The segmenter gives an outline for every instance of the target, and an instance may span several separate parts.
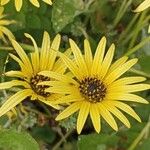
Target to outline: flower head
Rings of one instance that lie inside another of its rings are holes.
[[[15,6],[17,11],[20,11],[22,7],[23,3],[23,0],[15,0]],[[29,0],[34,6],[39,7],[40,7],[40,5],[38,1],[39,0]],[[2,6],[8,3],[10,0],[0,0],[0,3]],[[52,5],[52,1],[50,0],[41,0],[50,5]]]
[[[66,69],[65,65],[64,65],[60,59],[59,60],[58,58],[56,62],[57,52],[60,44],[60,39],[61,39],[60,35],[56,35],[56,36],[50,45],[50,38],[48,33],[44,32],[43,40],[41,49],[38,48],[36,43],[32,37],[28,34],[25,34],[27,38],[31,39],[33,43],[35,51],[29,54],[30,58],[27,55],[20,45],[14,40],[12,40],[12,44],[15,50],[19,57],[16,56],[12,54],[9,55],[19,64],[21,70],[14,71],[10,71],[5,73],[6,76],[14,77],[18,78],[17,79],[2,83],[0,83],[0,89],[7,89],[16,86],[21,86],[24,88],[19,91],[9,98],[5,102],[0,109],[0,116],[1,116],[13,108],[22,101],[26,98],[29,97],[33,100],[38,100],[44,102],[44,103],[53,107],[57,109],[59,107],[56,105],[51,104],[51,101],[55,100],[56,97],[61,96],[57,94],[52,94],[43,90],[49,86],[44,86],[38,85],[39,82],[44,81],[49,81],[50,79],[49,77],[41,76],[43,75],[38,75],[39,72],[44,70],[51,71],[49,70],[55,71],[59,73],[64,73]],[[67,51],[66,54],[67,54],[71,53]]]
[[[70,43],[71,49],[74,55],[74,59],[72,60],[63,54],[59,53],[61,58],[72,73],[75,76],[72,78],[66,75],[61,75],[57,73],[53,72],[44,71],[39,74],[52,78],[57,79],[57,81],[46,81],[40,84],[48,85],[51,86],[45,90],[48,92],[66,94],[55,102],[58,104],[64,103],[66,104],[70,104],[66,109],[57,116],[56,120],[60,120],[68,117],[79,110],[77,121],[77,132],[80,134],[89,114],[90,116],[95,130],[99,133],[101,129],[101,118],[103,118],[113,129],[117,131],[118,127],[114,117],[115,116],[128,127],[130,127],[129,121],[121,111],[121,110],[125,112],[140,122],[141,121],[139,117],[131,107],[124,102],[129,101],[148,104],[147,101],[141,97],[132,93],[139,91],[145,90],[150,88],[150,85],[141,83],[136,84],[145,80],[145,77],[128,77],[118,78],[122,75],[134,65],[137,61],[137,59],[132,59],[128,61],[126,56],[123,57],[112,63],[115,47],[113,43],[105,55],[106,39],[104,36],[100,41],[97,47],[94,57],[92,55],[91,49],[88,40],[84,40],[84,56],[78,47],[73,40],[70,39]]]
[[[3,14],[4,8],[2,7],[0,7],[0,39],[2,39],[6,44],[7,42],[6,37],[10,38],[8,39],[13,39],[11,38],[15,39],[15,38],[11,31],[7,28],[4,26],[7,26],[16,22],[13,20],[9,20],[3,19],[7,16]]]

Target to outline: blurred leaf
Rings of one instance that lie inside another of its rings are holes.
[[[32,133],[32,134],[37,140],[41,140],[47,142],[48,143],[52,143],[55,139],[56,136],[53,130],[50,130],[52,129],[48,126],[44,126],[42,127],[34,127]]]
[[[0,133],[0,148],[6,149],[7,147],[7,150],[39,150],[39,147],[36,141],[27,133],[23,132],[19,132],[12,130],[1,130]]]
[[[65,26],[73,21],[76,16],[83,12],[84,4],[82,0],[74,0],[70,1],[66,0],[55,0],[54,5],[53,3],[52,14],[52,21],[54,30],[57,32],[61,31]]]
[[[100,133],[102,134],[95,134],[85,135],[81,135],[78,140],[78,146],[79,150],[86,150],[84,149],[91,150],[103,150],[107,149],[107,147],[115,146],[117,143],[119,139],[118,138],[116,135],[112,135],[104,134]]]
[[[141,68],[141,70],[147,73],[150,73],[150,66],[149,68],[150,64],[150,56],[147,56],[140,58],[138,62],[140,64]]]
[[[41,26],[41,22],[39,16],[34,14],[28,14],[26,17],[26,23],[28,28],[35,29],[39,29]]]
[[[139,150],[148,150],[150,147],[150,138],[147,139],[143,141],[145,142],[141,142],[143,143],[139,145],[136,149]]]

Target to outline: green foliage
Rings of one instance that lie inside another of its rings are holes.
[[[79,136],[78,141],[78,146],[79,150],[85,150],[83,149],[94,150],[92,149],[97,150],[106,150],[108,147],[116,145],[119,139],[116,135],[112,135],[104,134],[100,133],[102,134],[95,134],[87,135],[83,135]]]
[[[0,133],[0,148],[1,148],[9,150],[39,150],[39,147],[36,141],[27,133],[23,132],[19,132],[12,130],[1,130]]]

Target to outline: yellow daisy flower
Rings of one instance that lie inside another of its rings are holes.
[[[4,26],[7,26],[16,22],[13,20],[9,20],[3,19],[7,16],[3,14],[4,8],[2,7],[0,7],[0,39],[2,39],[6,44],[7,42],[6,37],[10,38],[8,39],[13,39],[11,38],[15,39],[15,38],[11,31],[7,28]]]
[[[17,11],[20,11],[22,7],[23,3],[23,0],[15,0],[15,6]],[[39,7],[40,7],[40,5],[38,1],[39,0],[29,0],[34,6]],[[10,0],[0,0],[0,3],[2,6],[8,3]],[[50,0],[41,0],[44,2],[50,5],[52,5],[52,1]]]
[[[44,32],[43,40],[41,49],[38,48],[36,43],[34,39],[28,34],[25,34],[26,37],[32,40],[34,46],[35,52],[31,53],[30,54],[30,59],[20,45],[14,40],[12,40],[12,44],[15,50],[19,57],[16,56],[12,54],[10,54],[11,58],[13,58],[19,65],[21,69],[20,71],[10,71],[5,73],[6,76],[15,77],[19,79],[17,79],[2,83],[0,83],[0,90],[4,89],[8,89],[15,86],[21,86],[24,88],[19,91],[6,100],[6,101],[2,106],[0,109],[0,116],[4,115],[6,113],[13,108],[22,101],[28,97],[31,97],[31,100],[38,100],[43,102],[46,104],[51,106],[55,108],[60,108],[56,105],[51,104],[51,101],[56,100],[54,99],[60,95],[56,94],[52,94],[48,92],[44,92],[44,89],[48,86],[41,86],[37,85],[39,82],[44,81],[48,81],[51,79],[50,78],[42,76],[43,75],[38,75],[38,72],[45,70],[50,70],[55,71],[61,74],[65,72],[66,68],[65,63],[64,65],[60,59],[59,60],[58,58],[56,62],[57,52],[59,48],[61,38],[58,34],[54,39],[52,43],[50,45],[50,38],[48,33]],[[71,52],[68,51],[70,50],[66,51],[66,55],[67,55]],[[55,51],[51,50],[55,48]]]
[[[74,78],[65,75],[61,75],[55,72],[50,71],[44,71],[39,74],[58,80],[52,81],[45,81],[40,85],[51,86],[44,91],[53,93],[66,94],[55,102],[59,104],[63,103],[70,104],[66,109],[57,116],[56,120],[60,120],[68,117],[79,110],[77,121],[77,132],[80,134],[88,116],[90,115],[95,131],[99,133],[101,129],[101,118],[103,118],[113,129],[117,131],[118,127],[113,115],[115,116],[129,128],[130,124],[128,120],[125,116],[120,110],[125,112],[140,122],[142,121],[139,117],[131,107],[124,102],[129,101],[148,104],[148,102],[140,96],[133,94],[135,92],[142,91],[150,88],[150,85],[146,84],[135,84],[143,81],[146,79],[143,77],[125,77],[118,79],[118,78],[133,66],[137,61],[137,59],[132,59],[128,61],[126,56],[122,57],[112,64],[112,60],[114,55],[115,46],[113,43],[110,47],[108,51],[105,56],[106,38],[104,37],[100,40],[93,58],[92,53],[88,40],[84,40],[84,56],[78,47],[73,40],[70,39],[70,44],[72,51],[74,55],[74,59],[72,60],[63,54],[61,53],[59,54],[62,59],[66,65],[73,74]]]

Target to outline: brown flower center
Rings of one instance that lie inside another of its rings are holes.
[[[51,78],[40,75],[37,75],[33,76],[30,80],[30,84],[33,91],[39,95],[46,97],[50,96],[50,93],[49,92],[45,92],[45,89],[49,87],[50,86],[44,85],[36,85],[39,83],[43,81],[50,81],[50,79]]]
[[[106,88],[104,84],[98,79],[94,77],[86,77],[88,78],[84,78],[80,83],[79,89],[81,94],[89,101],[93,103],[99,102],[103,100],[106,94]]]

